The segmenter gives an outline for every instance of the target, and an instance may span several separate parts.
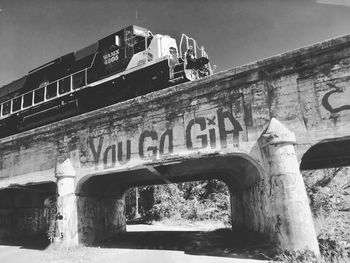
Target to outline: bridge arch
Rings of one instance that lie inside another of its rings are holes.
[[[0,189],[0,239],[5,240],[17,240],[23,244],[27,242],[32,244],[37,241],[41,244],[48,243],[48,237],[54,239],[54,232],[50,233],[50,227],[54,227],[56,212],[56,197],[57,187],[56,182],[48,181],[28,184],[12,184]]]
[[[257,208],[262,206],[262,195],[252,193],[263,180],[264,176],[263,170],[254,159],[245,154],[227,154],[229,155],[204,156],[196,159],[192,158],[188,158],[181,161],[155,166],[148,165],[140,169],[109,174],[99,175],[92,175],[84,177],[76,185],[79,242],[89,244],[102,240],[118,233],[126,231],[125,206],[125,195],[128,188],[140,186],[174,183],[212,179],[217,179],[226,183],[230,192],[231,214],[233,226],[242,226],[254,231],[258,231],[262,230],[258,219],[262,217],[263,210],[258,211]]]
[[[329,140],[322,140],[317,143],[312,145],[303,155],[301,159],[300,168],[302,170],[313,170],[317,169],[330,168],[342,166],[350,166],[350,137],[344,137],[340,138],[336,138]]]

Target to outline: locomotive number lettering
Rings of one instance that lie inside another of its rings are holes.
[[[116,51],[113,51],[103,56],[105,66],[106,65],[107,65],[114,62],[118,61],[119,57],[119,50],[114,50]]]

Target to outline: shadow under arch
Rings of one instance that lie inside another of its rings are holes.
[[[301,159],[300,170],[312,170],[330,168],[338,167],[343,166],[350,166],[350,137],[346,137],[342,138],[326,140],[323,140],[312,146],[305,152]]]
[[[37,249],[45,249],[49,244],[48,232],[49,230],[50,224],[54,223],[54,218],[57,212],[50,209],[51,204],[55,206],[56,198],[57,186],[55,182],[49,181],[21,185],[17,184],[10,185],[5,188],[0,189],[0,238],[2,244],[11,245],[18,245],[24,248]]]
[[[77,183],[76,191],[78,208],[78,230],[80,242],[86,244],[93,244],[114,235],[119,232],[126,232],[125,205],[125,198],[126,190],[132,187],[170,183],[176,183],[212,179],[219,179],[226,183],[230,191],[231,199],[231,209],[232,217],[238,218],[233,221],[234,225],[243,225],[255,231],[257,228],[250,225],[252,218],[246,217],[256,213],[250,210],[254,209],[260,205],[247,206],[247,200],[243,196],[247,189],[254,187],[258,182],[262,181],[263,175],[263,171],[256,161],[249,156],[244,154],[231,154],[223,156],[203,156],[200,158],[189,158],[170,163],[163,162],[162,164],[146,165],[140,169],[116,173],[90,176],[82,180]]]

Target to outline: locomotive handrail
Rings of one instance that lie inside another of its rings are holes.
[[[186,53],[191,45],[190,44],[191,40],[192,42],[192,44],[195,58],[198,58],[197,54],[197,50],[200,51],[200,57],[202,57],[209,58],[204,48],[204,46],[201,46],[199,49],[197,42],[194,38],[190,37],[183,33],[182,34],[179,46],[179,57],[183,57],[185,60],[186,58]],[[185,41],[186,45],[186,49],[183,53],[182,48],[184,42]],[[209,62],[208,64],[208,68],[211,73],[212,71],[211,66]]]
[[[93,65],[96,59],[97,53],[95,53],[94,57],[89,67],[85,68],[81,70],[65,76],[47,84],[45,86],[37,88],[28,92],[22,94],[6,101],[0,104],[0,119],[4,119],[10,116],[15,113],[19,112],[24,109],[29,109],[33,107],[44,103],[48,101],[51,101],[57,98],[62,97],[82,89],[87,86],[87,72]],[[84,84],[79,87],[73,90],[73,76],[77,75],[82,72],[85,72],[84,77]],[[69,91],[60,94],[60,87],[59,82],[68,78],[70,79],[69,86]],[[56,84],[56,92],[54,96],[50,98],[46,98],[47,96],[47,87],[53,84]],[[44,89],[43,100],[35,103],[35,92],[41,89]],[[32,93],[32,100],[29,106],[24,106],[24,96]],[[13,101],[20,98],[21,100],[21,105],[19,109],[14,111],[13,108]],[[9,113],[3,115],[3,108],[5,104],[10,102],[9,109]]]
[[[89,68],[84,69],[76,72],[72,74],[71,74],[47,84],[43,87],[40,87],[20,95],[4,102],[0,104],[1,114],[1,119],[7,118],[7,117],[24,109],[30,109],[30,108],[55,99],[72,93],[85,87],[87,79],[86,78],[86,73]],[[72,83],[73,75],[76,75],[82,72],[85,72],[84,78],[84,82],[82,86],[78,88],[73,90],[72,87]],[[59,82],[64,79],[65,79],[70,77],[69,91],[60,93],[59,89],[60,87]],[[53,84],[57,85],[56,86],[56,90],[55,94],[51,98],[47,98],[47,87]],[[38,102],[35,102],[35,94],[38,90],[42,90],[40,89],[44,89],[43,99]],[[13,110],[13,101],[17,99],[21,99],[21,107],[17,110]],[[30,105],[26,106],[24,104],[24,96],[28,95],[29,94],[33,94],[31,97],[31,101]],[[3,114],[3,108],[5,104],[10,102],[9,109],[9,113],[5,114]]]

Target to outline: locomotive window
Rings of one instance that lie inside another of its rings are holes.
[[[67,77],[59,81],[59,93],[60,95],[66,93],[70,91],[70,77]]]
[[[47,86],[46,95],[46,99],[49,99],[57,96],[57,82],[53,82],[55,83],[52,83]]]
[[[4,103],[2,109],[2,116],[10,114],[11,105],[11,101],[8,101]]]
[[[84,86],[85,84],[85,71],[80,71],[82,72],[79,72],[73,75],[73,89],[77,89]]]
[[[139,36],[135,37],[134,53],[137,53],[142,51],[145,50],[145,37],[140,37]]]
[[[44,100],[44,91],[45,87],[38,89],[34,91],[34,104],[41,102]]]
[[[116,46],[120,46],[120,39],[118,35],[115,35],[115,44]]]
[[[19,111],[21,108],[22,97],[18,97],[18,98],[13,99],[12,107],[12,111],[15,112],[15,111]]]
[[[145,50],[146,44],[146,38],[143,36],[136,36],[135,38],[134,53],[137,53]],[[147,45],[148,47],[153,37],[147,37]]]
[[[28,107],[32,105],[33,96],[33,92],[32,92],[25,94],[23,97],[23,105],[24,109],[26,107]]]

